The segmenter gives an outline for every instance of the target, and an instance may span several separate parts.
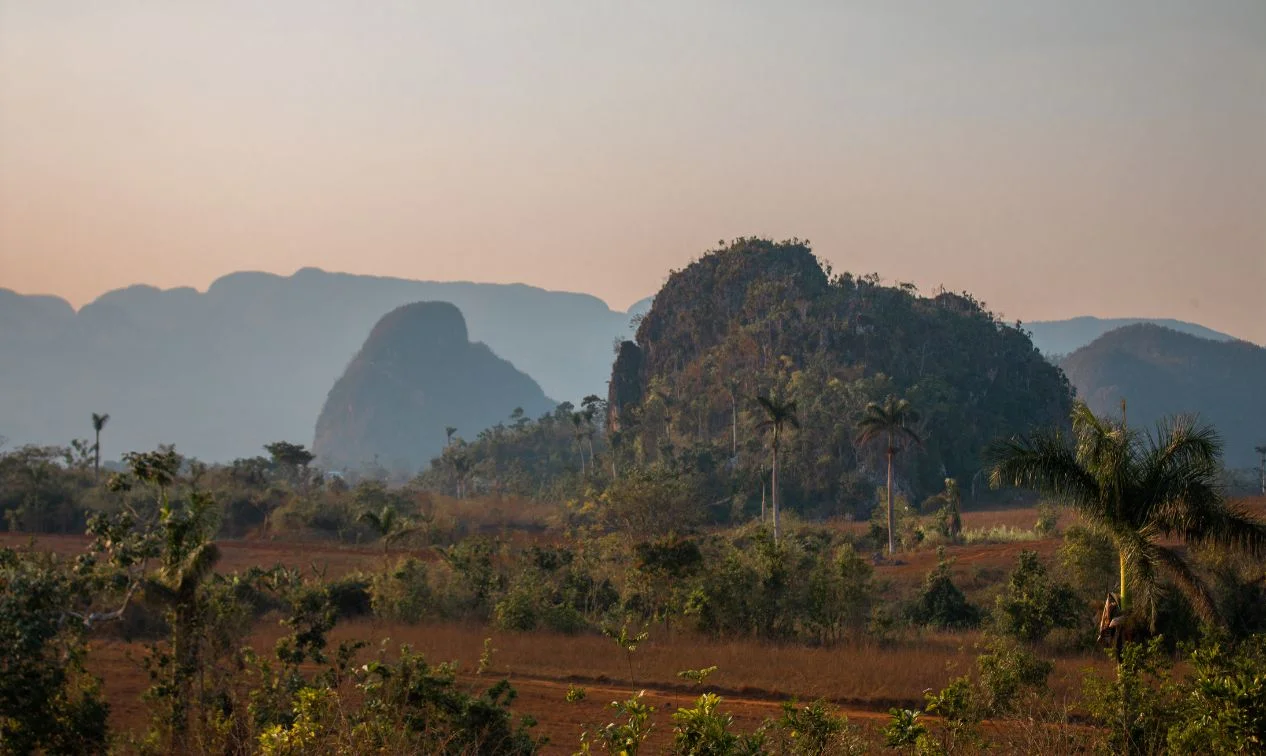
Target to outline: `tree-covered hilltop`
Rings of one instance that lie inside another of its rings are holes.
[[[1021,327],[1004,323],[969,294],[940,293],[921,297],[913,285],[883,286],[877,276],[832,275],[804,242],[746,238],[710,252],[670,276],[639,325],[635,341],[620,345],[610,384],[608,421],[616,454],[630,464],[647,465],[685,455],[714,457],[734,480],[760,481],[769,462],[766,438],[757,431],[763,417],[754,397],[769,396],[795,402],[800,427],[782,441],[779,482],[788,506],[825,512],[872,501],[885,449],[870,448],[857,440],[857,423],[868,404],[892,394],[907,399],[917,416],[920,450],[902,456],[900,479],[924,494],[939,490],[946,476],[968,483],[982,468],[981,453],[994,439],[1066,420],[1071,404],[1071,390],[1062,373],[1043,359]],[[746,487],[759,497],[760,483]]]

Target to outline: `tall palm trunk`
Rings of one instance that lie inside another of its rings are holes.
[[[895,527],[893,485],[893,471],[894,449],[892,445],[892,437],[889,433],[889,443],[887,451],[887,513],[888,535],[888,551],[890,555],[895,554]]]
[[[1119,604],[1122,611],[1126,610],[1127,580],[1127,574],[1126,559],[1124,551],[1118,544],[1119,568]]]
[[[779,542],[780,534],[780,514],[778,490],[778,459],[779,433],[776,427],[774,432],[771,489],[774,540],[776,544]]]
[[[101,431],[98,427],[95,431],[94,458],[94,481],[99,478],[100,458],[100,435]]]

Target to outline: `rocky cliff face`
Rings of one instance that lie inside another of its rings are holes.
[[[445,427],[457,427],[459,435],[473,439],[480,431],[508,418],[517,406],[533,416],[548,411],[554,406],[533,379],[493,353],[485,344],[469,342],[465,319],[454,305],[438,302],[419,302],[394,309],[375,325],[367,340],[330,391],[317,422],[313,449],[322,465],[335,469],[353,467],[376,461],[388,468],[417,471],[440,453],[446,441]]]

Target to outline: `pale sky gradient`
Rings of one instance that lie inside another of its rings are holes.
[[[972,291],[1010,319],[1037,320],[1077,315],[1178,317],[1266,344],[1266,4],[1258,0],[1034,0],[879,2],[428,2],[0,0],[0,285],[26,293],[56,293],[80,306],[105,290],[133,283],[204,286],[227,271],[253,269],[289,274],[299,267],[439,280],[515,281],[596,294],[620,309],[657,289],[667,274],[722,239],[748,234],[806,238],[838,269]]]

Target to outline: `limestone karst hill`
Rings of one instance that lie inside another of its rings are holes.
[[[322,465],[333,470],[376,462],[388,468],[416,472],[441,452],[446,440],[445,427],[455,427],[468,438],[508,417],[519,406],[530,416],[540,415],[554,406],[534,380],[494,354],[484,343],[470,343],[463,315],[454,305],[440,302],[421,302],[402,306],[385,315],[373,328],[367,340],[330,391],[316,424],[313,450]]]

